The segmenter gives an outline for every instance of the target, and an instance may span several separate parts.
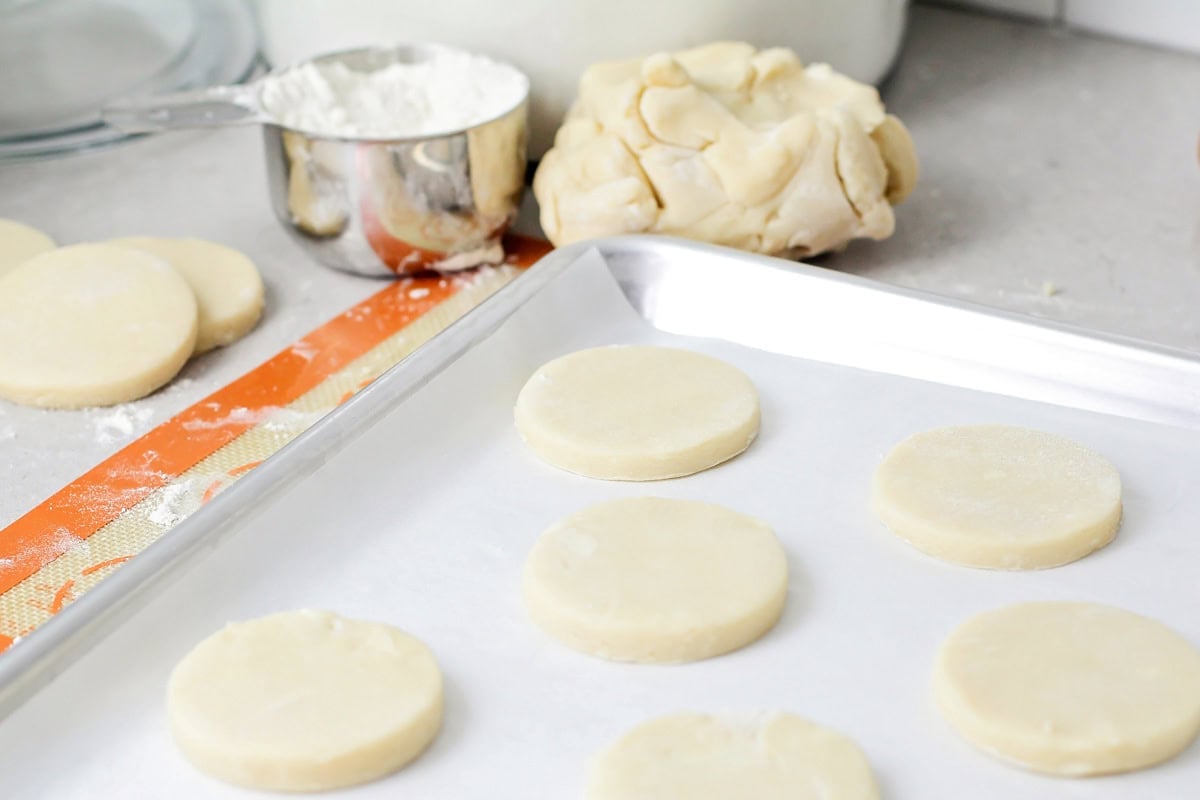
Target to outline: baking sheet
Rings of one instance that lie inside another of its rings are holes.
[[[1189,797],[1200,777],[1200,745],[1160,768],[1125,776],[1072,782],[1032,775],[977,754],[942,723],[928,697],[932,653],[948,630],[976,611],[1024,599],[1076,599],[1112,603],[1155,617],[1199,643],[1196,521],[1200,519],[1200,433],[771,354],[713,340],[679,338],[654,330],[633,313],[599,256],[593,252],[553,281],[496,333],[258,517],[255,523],[201,562],[0,725],[0,795],[63,798],[253,797],[259,794],[224,786],[187,767],[170,743],[163,708],[164,682],[177,659],[225,622],[297,607],[319,607],[396,624],[428,642],[447,675],[447,715],[442,733],[427,754],[395,776],[342,794],[358,798],[557,798],[579,796],[588,757],[627,729],[651,716],[676,710],[790,710],[845,732],[864,746],[888,798],[1147,798]],[[642,494],[711,500],[770,521],[786,547],[793,575],[784,619],[762,641],[726,657],[682,666],[620,665],[593,659],[559,645],[530,624],[520,607],[519,576],[525,553],[547,524],[592,502]],[[882,529],[865,508],[871,470],[888,447],[913,432],[942,424],[997,421],[1036,426],[1078,439],[1108,455],[1125,478],[1126,513],[1122,532],[1112,545],[1078,563],[1040,573],[995,573],[944,565],[914,551]],[[529,373],[547,359],[578,348],[615,342],[649,342],[689,347],[727,360],[745,370],[761,390],[763,435],[744,456],[695,477],[649,484],[607,483],[562,473],[537,461],[520,443],[511,421],[512,400]]]

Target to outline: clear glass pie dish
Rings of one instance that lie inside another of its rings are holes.
[[[19,158],[73,150],[122,139],[125,135],[103,124],[99,109],[115,98],[237,82],[245,77],[257,61],[257,40],[252,15],[242,0],[0,0],[0,75],[5,79],[0,94],[0,158]]]

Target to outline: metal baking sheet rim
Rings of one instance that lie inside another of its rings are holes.
[[[662,237],[633,236],[604,239],[558,249],[409,356],[179,525],[0,658],[0,720],[53,679],[190,562],[215,547],[491,333],[591,247],[598,249],[638,312],[657,325],[674,312],[664,304],[683,301],[662,327],[670,332],[730,339],[753,346],[777,350],[767,338],[787,334],[804,340],[782,352],[825,361],[1182,426],[1200,428],[1200,357],[1181,351],[879,283],[804,264],[791,264],[713,246]],[[754,336],[725,337],[703,327],[714,319],[703,304],[721,301],[726,320],[746,311],[767,324]],[[764,313],[763,303],[786,302],[788,315]],[[690,292],[671,295],[682,278]],[[896,361],[870,360],[881,352]],[[913,323],[909,328],[886,327]]]

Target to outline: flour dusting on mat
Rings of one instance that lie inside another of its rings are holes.
[[[153,414],[153,410],[147,407],[135,408],[129,405],[118,405],[109,410],[93,415],[92,420],[95,440],[99,443],[106,444],[131,437],[135,431],[140,430]]]
[[[54,533],[53,538],[39,547],[31,548],[22,553],[23,558],[36,554],[53,558],[80,547],[85,548],[89,547],[87,541],[75,536],[67,527],[59,527]]]
[[[158,494],[146,517],[152,522],[165,527],[171,527],[187,516],[199,506],[199,501],[192,493],[193,484],[192,480],[185,480],[165,486]]]
[[[368,72],[354,70],[337,61],[305,63],[264,79],[259,97],[263,110],[279,124],[319,136],[385,139],[453,133],[503,115],[520,104],[528,90],[528,79],[515,68],[488,58],[448,48],[430,47],[427,58],[409,63],[396,63]]]
[[[261,425],[270,430],[303,430],[309,427],[323,415],[321,412],[303,412],[275,406],[269,406],[259,409],[240,407],[233,408],[223,417],[211,420],[201,419],[185,421],[181,426],[186,430],[191,431],[219,429],[228,426],[246,426]]]

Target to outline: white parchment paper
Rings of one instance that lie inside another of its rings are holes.
[[[0,726],[0,796],[7,798],[236,798],[262,795],[225,786],[191,769],[173,749],[164,715],[164,687],[171,668],[194,644],[227,622],[303,606],[396,624],[428,642],[443,666],[448,686],[444,731],[427,753],[394,777],[334,795],[361,798],[567,798],[580,796],[588,757],[641,720],[676,710],[728,711],[789,710],[840,730],[862,744],[891,800],[1184,799],[1200,792],[1200,744],[1163,766],[1131,775],[1074,781],[1042,777],[1005,765],[970,748],[939,718],[928,693],[931,658],[944,635],[971,614],[1006,603],[1037,599],[1080,599],[1118,605],[1159,619],[1200,645],[1200,434],[775,355],[716,341],[675,337],[657,332],[632,312],[597,254],[583,258],[481,345],[193,569]],[[643,494],[711,500],[770,521],[787,549],[792,575],[787,609],[779,625],[761,641],[729,656],[682,666],[619,665],[575,653],[546,637],[525,618],[518,595],[522,560],[541,531],[556,519],[592,502]],[[950,566],[921,555],[888,533],[866,510],[871,470],[893,444],[916,431],[940,425],[985,421],[1025,424],[1060,433],[1092,446],[1115,462],[1125,481],[1126,519],[1115,543],[1076,564],[1042,572],[1000,573]],[[540,463],[521,443],[510,418],[515,395],[532,370],[552,357],[589,345],[638,342],[666,343],[710,353],[742,368],[760,388],[763,411],[762,437],[738,459],[697,476],[657,483],[610,483],[573,476]]]

